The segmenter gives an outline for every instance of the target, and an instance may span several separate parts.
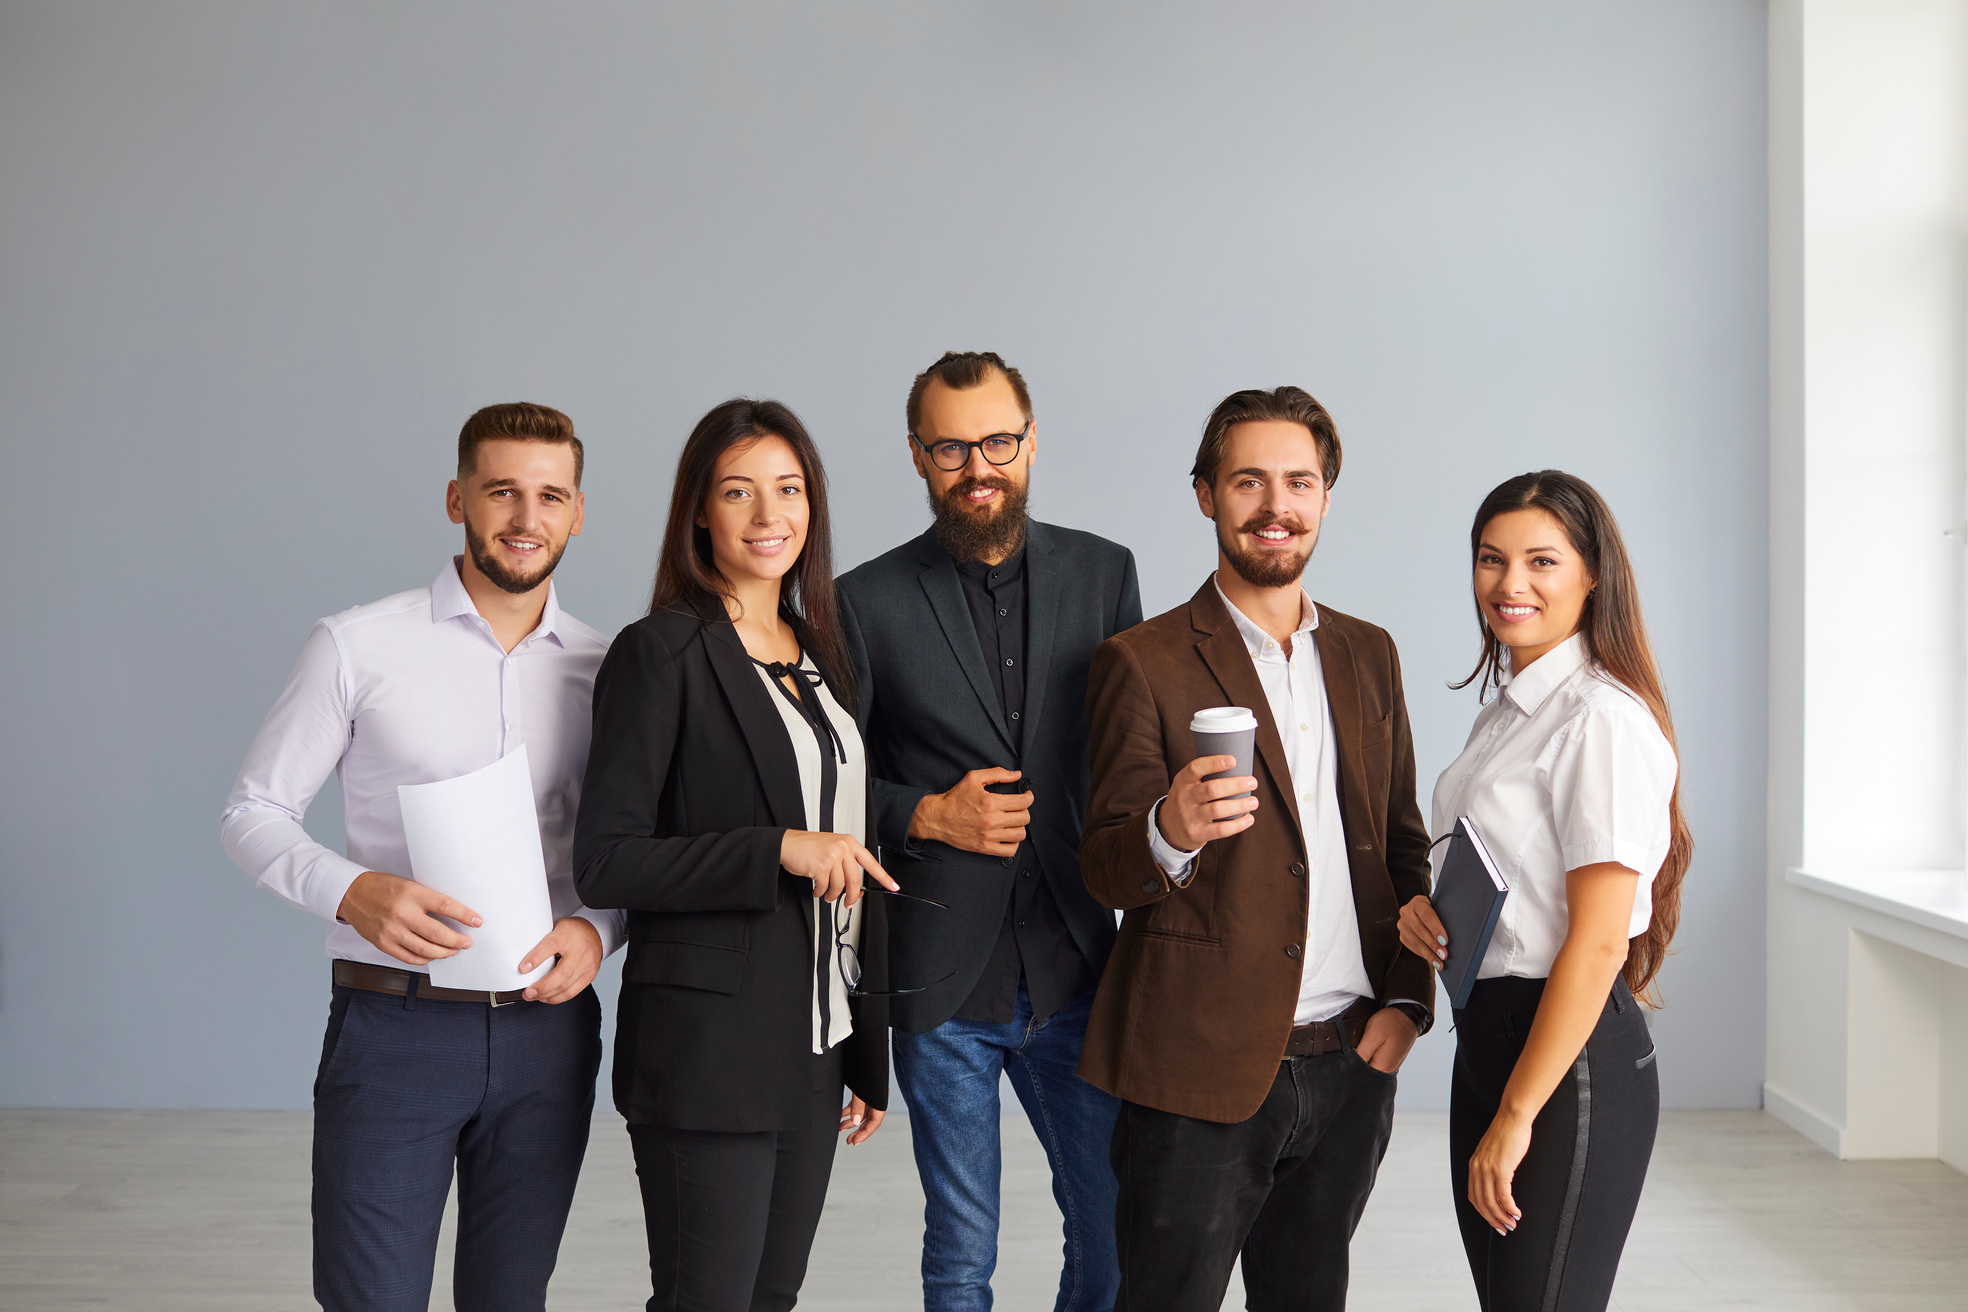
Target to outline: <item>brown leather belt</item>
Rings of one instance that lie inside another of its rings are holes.
[[[1334,1051],[1355,1046],[1364,1032],[1367,1020],[1378,1007],[1372,1000],[1361,999],[1336,1018],[1296,1027],[1292,1030],[1284,1053],[1285,1057],[1322,1055]],[[1345,1036],[1340,1032],[1343,1024],[1346,1028]]]
[[[416,999],[423,1000],[473,1002],[497,1007],[525,1000],[522,990],[501,992],[475,991],[431,986],[426,975],[342,959],[334,959],[332,973],[333,983],[340,986],[402,997],[409,993],[412,979],[416,980]]]

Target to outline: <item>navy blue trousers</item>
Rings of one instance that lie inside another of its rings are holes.
[[[456,1165],[460,1215],[454,1269],[454,1303],[459,1312],[541,1312],[589,1135],[600,1052],[600,1005],[592,988],[563,1004],[434,1001],[335,987],[314,1093],[313,1214],[315,1297],[327,1312],[427,1312],[442,1213]]]

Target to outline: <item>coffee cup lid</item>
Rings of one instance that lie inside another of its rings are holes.
[[[1217,707],[1201,709],[1194,713],[1190,727],[1192,732],[1207,733],[1228,733],[1256,729],[1258,725],[1257,716],[1248,709],[1240,707]]]

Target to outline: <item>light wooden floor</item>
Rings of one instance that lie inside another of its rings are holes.
[[[310,1308],[307,1114],[0,1110],[0,1307],[12,1312],[91,1308],[263,1312]],[[1968,1178],[1932,1161],[1838,1163],[1761,1112],[1671,1113],[1667,1118],[1614,1303],[1627,1312],[1769,1309],[1793,1312],[1923,1312],[1968,1309]],[[1392,1149],[1354,1249],[1353,1309],[1426,1312],[1475,1308],[1454,1229],[1445,1179],[1446,1118],[1418,1113],[1399,1117]],[[909,1154],[906,1122],[897,1118],[865,1146],[842,1153],[802,1307],[834,1312],[888,1312],[921,1307],[916,1279],[921,1197]],[[648,1293],[639,1207],[625,1133],[612,1117],[599,1120],[549,1302],[556,1312],[639,1308]],[[1011,1312],[1049,1310],[1057,1274],[1057,1218],[1037,1145],[1021,1122],[1006,1123],[1005,1226],[996,1305]],[[450,1308],[447,1273],[441,1268],[432,1308]],[[1226,1307],[1243,1306],[1236,1287]]]

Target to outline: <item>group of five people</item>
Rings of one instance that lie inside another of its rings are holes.
[[[835,579],[827,481],[815,442],[777,401],[729,400],[701,418],[680,453],[649,612],[609,641],[559,610],[550,575],[583,521],[582,446],[566,416],[536,404],[492,405],[465,423],[446,503],[467,544],[431,585],[321,620],[247,756],[221,822],[227,853],[262,885],[331,922],[332,1000],[314,1092],[314,1292],[329,1312],[425,1309],[444,1201],[457,1172],[456,1305],[464,1312],[542,1309],[588,1136],[601,1044],[593,977],[606,954],[624,952],[613,1080],[642,1187],[655,1309],[730,1312],[792,1308],[806,1272],[839,1137],[865,1142],[900,1087],[926,1204],[921,1273],[929,1312],[988,1309],[1000,1211],[999,1079],[1007,1075],[1046,1154],[1065,1233],[1057,1312],[1218,1309],[1238,1258],[1252,1309],[1342,1309],[1349,1248],[1391,1133],[1396,1071],[1433,1018],[1447,936],[1429,904],[1431,839],[1467,816],[1490,838],[1513,887],[1457,1030],[1451,1158],[1464,1245],[1485,1312],[1604,1308],[1651,1153],[1659,1083],[1640,1007],[1674,930],[1689,853],[1670,721],[1616,523],[1591,487],[1556,470],[1511,478],[1485,498],[1470,533],[1484,708],[1423,823],[1398,656],[1386,631],[1313,602],[1301,585],[1342,463],[1333,418],[1301,388],[1236,392],[1210,414],[1189,478],[1217,541],[1216,568],[1187,603],[1143,623],[1134,556],[1121,545],[1026,514],[1039,433],[1024,378],[995,353],[948,353],[915,379],[907,399],[908,450],[934,513],[927,532]],[[431,986],[429,964],[469,948],[477,912],[414,880],[395,790],[480,769],[526,746],[556,924],[518,967],[554,966],[526,988],[492,996]],[[1191,715],[1214,706],[1248,707],[1259,722],[1251,774],[1193,748]],[[345,795],[346,856],[310,839],[301,818],[331,772]]]

